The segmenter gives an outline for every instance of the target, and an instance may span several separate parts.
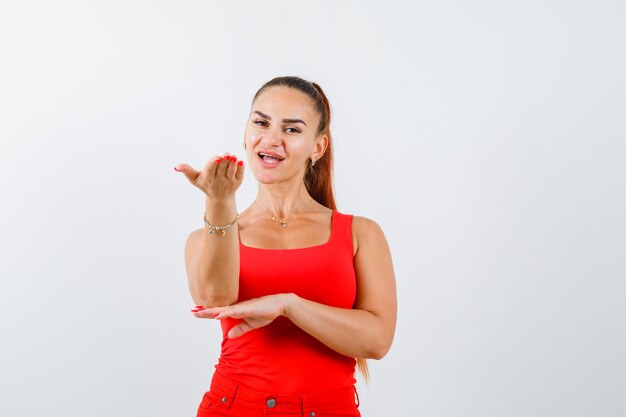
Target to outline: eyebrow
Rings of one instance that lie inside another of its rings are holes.
[[[307,126],[305,122],[303,120],[299,119],[282,119],[282,122],[285,123],[289,123],[293,124],[297,123],[301,123]],[[255,113],[266,119],[271,120],[271,117],[257,110],[255,110],[254,113]]]

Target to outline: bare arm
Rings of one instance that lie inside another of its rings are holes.
[[[189,287],[192,299],[197,305],[210,306],[222,306],[235,303],[238,297],[239,264],[238,228],[236,223],[225,231],[223,236],[219,233],[210,234],[211,229],[207,226],[190,233],[185,244],[185,262]],[[185,164],[179,164],[180,169],[192,183],[205,192],[205,215],[208,222],[217,226],[222,226],[234,221],[237,213],[235,198],[235,192],[243,178],[243,167],[231,158],[225,158],[221,161],[211,160],[200,173]]]
[[[353,222],[357,250],[354,260],[358,288],[357,299],[353,309],[344,309],[325,305],[301,298],[293,294],[278,294],[245,301],[228,308],[207,309],[193,314],[199,317],[215,318],[220,319],[227,317],[242,318],[244,321],[230,330],[228,337],[237,337],[254,329],[268,324],[280,315],[286,316],[298,326],[335,351],[351,357],[380,359],[385,356],[391,345],[395,331],[397,311],[396,288],[392,262],[388,245],[381,229],[375,222],[361,217],[354,217]]]

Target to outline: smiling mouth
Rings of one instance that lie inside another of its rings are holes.
[[[261,152],[257,154],[260,159],[264,162],[268,164],[276,164],[285,159],[283,158],[275,155],[271,155]]]

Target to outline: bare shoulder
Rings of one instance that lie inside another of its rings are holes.
[[[386,242],[386,239],[383,230],[377,222],[367,217],[353,215],[352,224],[352,232],[355,256],[357,254],[359,249],[362,245],[366,245],[372,242]]]
[[[382,232],[382,230],[376,221],[366,217],[354,215],[353,218],[353,229],[359,228],[366,230],[378,230]]]

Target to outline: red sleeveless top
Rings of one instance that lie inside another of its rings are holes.
[[[225,337],[229,330],[242,321],[237,319],[225,319],[221,321],[223,336],[220,358],[215,368],[221,374],[237,381],[241,384],[260,391],[287,394],[301,394],[354,385],[355,359],[336,352],[302,330],[285,317],[279,317],[270,324],[233,339]],[[356,295],[356,278],[353,261],[352,216],[333,211],[330,238],[326,243],[311,247],[291,249],[267,249],[248,247],[239,242],[240,254],[240,269],[239,302],[271,294],[294,293],[303,298],[328,305],[343,308],[353,308]]]

